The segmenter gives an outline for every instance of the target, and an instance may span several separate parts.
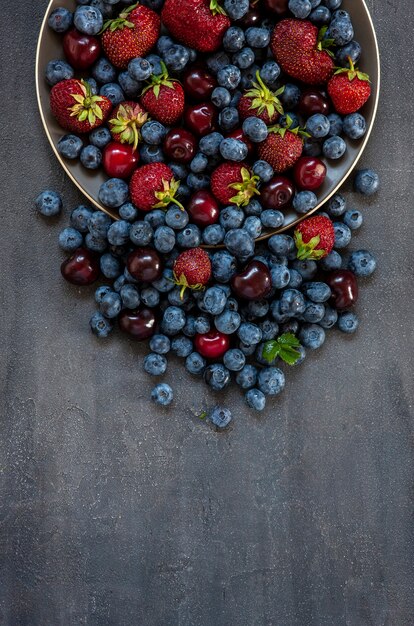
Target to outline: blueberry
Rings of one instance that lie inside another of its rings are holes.
[[[240,314],[236,311],[226,310],[218,316],[216,316],[214,321],[216,329],[220,332],[230,335],[234,333],[239,327],[241,322],[241,318]]]
[[[77,159],[82,151],[83,146],[83,142],[78,136],[74,135],[65,135],[58,141],[57,147],[59,154],[65,158],[70,159]]]
[[[215,106],[220,109],[227,107],[230,103],[231,99],[231,95],[228,89],[224,87],[216,87],[213,91],[211,95],[211,100],[214,105]]]
[[[185,313],[178,307],[173,306],[169,306],[164,312],[161,327],[164,333],[170,336],[178,334],[185,324]]]
[[[215,279],[219,282],[225,283],[229,282],[231,278],[236,271],[236,266],[235,257],[230,254],[227,251],[221,250],[212,255],[211,259],[212,265],[212,272]]]
[[[342,258],[340,254],[336,250],[332,250],[327,256],[320,260],[319,264],[321,268],[325,271],[330,271],[340,269],[342,265]]]
[[[112,223],[107,232],[107,238],[109,243],[116,246],[123,245],[129,241],[129,235],[131,227],[130,223],[124,220],[119,220]]]
[[[174,176],[176,180],[181,180],[186,178],[188,174],[188,171],[185,165],[177,163],[171,162],[172,163],[168,163],[168,165],[173,172]]]
[[[325,340],[325,331],[319,324],[314,324],[304,323],[298,334],[298,338],[301,343],[306,348],[313,349],[311,350],[317,349],[322,346]]]
[[[82,245],[83,241],[82,234],[77,230],[73,228],[69,227],[61,231],[59,235],[59,245],[64,251],[71,252],[75,250]]]
[[[277,395],[284,389],[285,383],[285,377],[282,371],[275,367],[266,367],[259,371],[257,379],[257,385],[260,391],[266,395],[272,396]]]
[[[219,70],[230,64],[230,59],[226,52],[220,51],[211,56],[207,58],[207,67],[213,74],[217,74]]]
[[[103,85],[113,83],[116,79],[117,75],[115,67],[105,58],[101,57],[95,64],[92,68],[91,73],[94,79],[99,83]]]
[[[89,138],[90,143],[100,149],[103,149],[106,145],[112,141],[112,136],[109,130],[105,127],[100,127],[95,129],[90,133]]]
[[[140,303],[140,296],[137,288],[133,285],[128,284],[124,284],[120,290],[120,294],[122,302],[123,307],[129,309],[134,309],[138,307]],[[151,347],[152,351],[154,349]]]
[[[230,107],[234,107],[237,108],[241,99],[242,95],[242,91],[241,91],[237,89],[232,92],[232,95],[230,103]]]
[[[55,86],[59,81],[65,80],[73,78],[75,73],[73,69],[66,61],[60,60],[52,60],[47,64],[45,72],[45,76],[47,83],[51,86]]]
[[[112,319],[116,317],[120,312],[122,307],[122,303],[120,295],[114,291],[110,291],[104,295],[99,305],[100,312],[107,318]]]
[[[221,313],[224,309],[226,305],[227,299],[226,295],[222,289],[218,286],[214,286],[207,289],[204,293],[202,302],[205,310],[212,315],[217,315]]]
[[[100,187],[98,195],[100,202],[106,206],[113,208],[119,207],[128,201],[129,191],[128,184],[123,180],[115,178],[111,178],[103,183]]]
[[[268,85],[273,85],[278,78],[280,74],[281,70],[279,65],[273,60],[270,60],[265,62],[260,70],[260,76],[264,82]]]
[[[169,268],[164,268],[163,274],[161,278],[155,281],[151,284],[161,293],[167,293],[173,289],[174,289],[173,271]]]
[[[136,57],[129,62],[128,67],[128,73],[132,79],[138,82],[147,80],[151,76],[152,72],[152,66],[150,62],[146,59],[140,57]]]
[[[303,214],[307,212],[316,207],[318,201],[316,196],[314,192],[305,190],[297,193],[294,197],[293,202],[293,206],[296,212]]]
[[[267,319],[261,322],[259,326],[262,332],[262,340],[265,341],[272,339],[278,335],[279,329],[278,325],[275,321]]]
[[[331,328],[336,324],[338,317],[338,312],[333,308],[326,304],[323,318],[319,321],[320,326],[326,330]]]
[[[206,419],[219,429],[225,429],[229,425],[233,418],[230,410],[224,407],[217,405],[207,413]],[[235,1],[231,0],[229,1]]]
[[[340,66],[349,67],[349,56],[355,66],[357,64],[361,56],[362,50],[361,45],[357,41],[353,40],[345,45],[337,49],[335,57],[337,62]]]
[[[305,308],[305,303],[304,298],[302,293],[295,289],[287,289],[281,293],[280,302],[280,311],[283,315],[285,313],[292,317],[294,317],[304,312]]]
[[[333,39],[336,46],[343,46],[351,41],[354,35],[354,30],[348,12],[339,10],[334,13],[325,36],[328,39]]]
[[[367,127],[365,118],[359,113],[353,113],[345,117],[343,123],[343,131],[349,138],[354,139],[360,139],[366,132]]]
[[[102,162],[102,153],[100,149],[93,145],[89,145],[84,147],[81,151],[80,156],[80,160],[83,166],[88,169],[94,170],[99,168]]]
[[[298,86],[290,83],[286,83],[284,90],[280,96],[280,100],[286,110],[290,110],[295,108],[299,102],[301,95],[301,91]]]
[[[213,390],[218,391],[222,390],[229,386],[231,379],[230,372],[224,365],[217,363],[207,366],[203,373],[204,380]]]
[[[279,256],[287,256],[289,252],[295,250],[295,246],[293,238],[291,236],[283,234],[274,235],[268,239],[268,246],[271,252]]]
[[[327,158],[335,160],[341,158],[345,152],[347,147],[345,141],[340,137],[335,135],[326,139],[323,144],[322,148],[324,156]]]
[[[163,154],[161,146],[149,145],[145,143],[142,143],[139,149],[140,154],[140,158],[143,164],[147,164],[160,162],[164,162],[165,160],[164,154]]]
[[[259,411],[263,411],[265,407],[266,402],[266,398],[264,394],[258,389],[254,388],[248,390],[245,395],[245,399],[248,406],[252,409]]]
[[[275,264],[270,270],[272,282],[272,286],[277,289],[282,289],[289,285],[290,279],[290,272],[288,268],[284,265],[280,264]]]
[[[241,350],[236,348],[229,349],[224,355],[223,362],[226,368],[231,371],[236,371],[238,372],[244,367],[246,360],[245,356]]]
[[[201,233],[199,228],[194,224],[188,224],[183,230],[178,233],[177,238],[177,244],[182,248],[190,248],[199,246],[201,241]]]
[[[252,365],[247,364],[239,371],[236,377],[236,381],[239,386],[243,389],[250,389],[255,386],[257,379],[258,372],[257,368]]]
[[[210,330],[210,322],[208,317],[204,315],[199,315],[194,321],[194,329],[196,334],[205,334],[209,332]]]
[[[262,182],[266,183],[270,181],[273,177],[274,171],[270,164],[263,160],[257,160],[253,165],[253,173],[258,176]]]
[[[224,160],[240,162],[245,160],[248,153],[248,149],[247,145],[243,142],[233,138],[226,138],[221,142],[220,147],[220,152]]]
[[[148,144],[157,146],[161,144],[165,137],[166,133],[166,129],[164,125],[157,121],[148,121],[142,126],[141,131],[142,139]]]
[[[322,138],[328,135],[330,128],[330,123],[328,119],[325,115],[319,113],[311,116],[307,119],[306,124],[306,131],[313,137],[317,139]]]
[[[129,236],[132,242],[138,247],[143,246],[150,244],[153,238],[154,231],[149,223],[144,221],[138,221],[133,223],[131,227],[129,232]]]
[[[38,212],[47,217],[58,215],[61,211],[63,205],[61,197],[57,192],[46,190],[39,194],[35,201],[35,206]]]
[[[297,270],[301,275],[304,280],[312,280],[317,272],[317,263],[312,260],[302,260],[304,261],[297,260],[292,261],[292,268]]]
[[[320,322],[323,318],[325,314],[325,306],[321,303],[315,303],[307,300],[305,310],[301,316],[302,320],[309,323],[316,323]]]
[[[289,274],[290,276],[288,286],[291,288],[296,288],[296,289],[301,286],[303,280],[301,274],[296,270],[292,268],[290,269],[289,270]]]
[[[127,71],[119,72],[118,78],[118,82],[124,94],[129,98],[138,98],[142,91],[142,87],[143,87],[142,83],[134,80]]]
[[[320,6],[311,11],[308,19],[313,23],[319,26],[323,26],[329,24],[331,17],[331,13],[328,8],[323,6]]]
[[[158,306],[160,299],[159,293],[156,288],[152,287],[147,287],[142,289],[140,293],[140,299],[143,304],[148,307],[153,308]]]
[[[232,20],[238,20],[245,16],[249,9],[249,0],[224,0],[224,9],[228,16]]]
[[[278,228],[283,225],[284,221],[284,215],[281,211],[274,209],[267,209],[261,212],[261,221],[263,225],[268,228]]]
[[[206,366],[206,361],[200,354],[196,352],[192,352],[191,354],[187,356],[185,364],[186,369],[192,374],[201,374],[204,370]]]
[[[190,167],[191,171],[195,173],[201,173],[205,171],[208,165],[208,159],[206,155],[200,152],[195,155],[195,156],[190,163],[189,167]]]
[[[339,222],[334,222],[335,241],[334,245],[335,249],[342,249],[348,246],[351,240],[352,234],[350,228],[346,224]]]
[[[103,17],[101,12],[97,8],[90,6],[80,6],[76,9],[73,20],[75,27],[82,33],[89,35],[97,35],[102,28],[103,24]]]
[[[315,303],[324,303],[330,298],[331,294],[331,290],[329,286],[325,283],[321,282],[307,282],[302,285],[302,291],[306,296],[310,300]]]
[[[366,277],[371,275],[375,271],[376,267],[376,261],[373,255],[369,251],[365,250],[359,250],[351,253],[348,263],[348,268],[358,277]]]
[[[260,217],[263,210],[263,208],[259,201],[257,199],[253,198],[245,207],[244,205],[244,214],[248,216],[253,216]]]
[[[208,225],[204,230],[202,234],[203,243],[207,245],[211,245],[215,246],[223,242],[225,235],[225,231],[221,225],[217,224]]]
[[[344,214],[346,207],[346,201],[344,197],[340,194],[336,194],[328,201],[327,212],[331,217],[338,217]]]
[[[123,269],[119,259],[118,259],[110,253],[106,253],[101,256],[100,261],[100,266],[102,274],[107,278],[111,279],[115,279],[122,273]]]
[[[151,353],[145,357],[143,362],[144,370],[149,374],[155,376],[159,376],[165,373],[167,368],[167,359],[163,355],[155,353]]]
[[[106,294],[112,291],[111,287],[107,285],[103,285],[103,286],[98,287],[95,292],[95,302],[99,305]]]
[[[170,47],[164,52],[164,61],[168,69],[174,72],[181,72],[186,66],[189,62],[190,58],[190,54],[189,49],[182,45],[178,44],[175,44]]]
[[[224,240],[224,244],[229,252],[242,260],[246,259],[254,254],[254,241],[247,231],[243,229],[232,229],[227,232]]]
[[[95,252],[101,253],[105,251],[107,247],[107,240],[98,236],[87,233],[85,237],[85,244],[87,248]]]
[[[187,337],[180,335],[181,336],[174,337],[171,342],[171,349],[174,354],[179,357],[186,358],[192,353],[193,349],[193,342]]]
[[[342,0],[325,0],[325,4],[329,10],[334,11],[340,7],[342,3]]]
[[[244,220],[244,214],[242,210],[238,207],[231,205],[221,210],[220,214],[219,219],[221,226],[227,230],[231,229],[235,229],[239,228],[242,224]]]
[[[163,225],[158,227],[155,231],[153,240],[155,249],[164,254],[171,252],[174,247],[176,242],[176,238],[174,230],[168,226]]]
[[[246,346],[253,345],[257,345],[262,339],[263,332],[258,325],[248,322],[242,322],[237,331],[238,336],[241,342],[243,342]]]
[[[152,352],[159,354],[167,354],[170,350],[171,346],[171,342],[169,338],[165,335],[157,334],[152,336],[149,342],[149,346]]]
[[[255,55],[252,49],[248,47],[245,47],[235,53],[232,58],[232,63],[242,70],[246,69],[250,67],[254,64],[255,59]]]
[[[373,195],[379,189],[380,183],[379,177],[377,173],[370,169],[363,169],[358,171],[357,172],[354,181],[354,187],[356,191],[364,195],[369,196]]]
[[[257,117],[253,116],[245,119],[242,126],[243,132],[252,142],[257,143],[263,142],[268,136],[268,131],[267,126],[264,121]],[[246,154],[247,157],[247,151]]]
[[[93,210],[88,207],[81,205],[73,210],[70,217],[70,223],[73,228],[83,233],[88,232],[88,223],[93,214]]]
[[[99,94],[108,98],[111,102],[114,107],[121,103],[125,100],[125,96],[120,86],[116,83],[109,83],[104,85],[100,89]]]
[[[239,125],[239,114],[237,108],[229,106],[224,108],[219,114],[218,122],[220,127],[225,131],[231,131]]]
[[[269,310],[269,304],[268,300],[263,299],[258,301],[249,301],[247,305],[247,319],[252,319],[254,320],[258,318],[265,317]],[[243,340],[244,344],[249,342],[244,339]]]
[[[48,26],[56,32],[59,33],[63,33],[67,31],[71,26],[73,22],[73,16],[72,12],[67,9],[62,7],[58,7],[58,8],[51,12],[48,18]]]
[[[245,34],[247,43],[250,47],[255,48],[265,48],[269,45],[270,41],[270,36],[271,34],[268,29],[264,28],[256,27],[251,27],[247,29]]]
[[[343,121],[341,116],[336,113],[332,113],[327,116],[327,117],[329,121],[330,127],[328,135],[330,137],[341,134],[343,130]]]
[[[363,217],[360,211],[356,210],[349,210],[344,213],[343,220],[344,224],[348,226],[352,230],[356,230],[361,227],[363,221]]]
[[[113,329],[113,324],[99,312],[95,312],[91,318],[89,323],[92,331],[98,338],[106,338]]]
[[[349,311],[339,313],[337,323],[338,328],[343,332],[348,334],[352,334],[357,330],[359,323],[358,317],[355,313],[350,311]]]
[[[149,223],[150,224],[152,228],[156,228],[161,225],[165,224],[165,213],[163,210],[159,209],[155,209],[145,214],[144,221]]]
[[[253,216],[249,216],[244,220],[243,228],[253,239],[257,239],[261,235],[262,229],[262,223],[259,217]]]
[[[260,70],[260,67],[256,64],[254,64],[248,68],[243,70],[240,83],[240,87],[245,90],[252,88],[253,84],[257,78],[257,74]],[[237,103],[232,106],[237,106],[238,102]]]
[[[172,389],[168,384],[164,383],[160,383],[154,387],[151,393],[151,399],[157,404],[161,406],[167,406],[172,403],[173,397],[173,393]]]
[[[151,55],[147,55],[146,59],[151,65],[152,69],[152,73],[155,75],[159,75],[163,72],[161,64],[162,60],[160,56],[155,54],[149,54]]]
[[[236,89],[240,82],[241,78],[241,73],[239,68],[234,65],[229,64],[218,71],[217,76],[217,80],[219,85],[226,88],[230,90]]]
[[[203,189],[208,188],[210,184],[210,177],[205,174],[200,174],[190,173],[187,178],[186,181],[189,188],[195,191]],[[180,185],[180,189],[181,191],[184,185]]]
[[[189,220],[189,216],[187,212],[182,210],[176,206],[171,206],[167,211],[165,216],[167,225],[175,230],[179,230],[184,228],[188,224]]]
[[[232,26],[224,33],[223,40],[223,46],[226,51],[231,52],[236,52],[242,49],[245,43],[245,36],[244,32],[240,27],[236,26]],[[222,85],[226,87],[228,85]]]

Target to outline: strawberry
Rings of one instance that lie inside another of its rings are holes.
[[[166,125],[172,125],[176,123],[183,114],[185,101],[184,91],[180,83],[176,80],[169,78],[167,69],[164,63],[161,61],[162,73],[158,75],[152,75],[150,82],[144,89],[141,99],[141,103],[151,116],[160,122]]]
[[[103,124],[109,116],[113,106],[110,100],[103,96],[94,96],[91,91],[90,86],[86,81],[74,79],[69,79],[61,81],[52,87],[50,94],[50,107],[52,113],[61,127],[69,131],[80,134],[87,133]]]
[[[211,177],[211,189],[215,197],[224,205],[235,204],[238,206],[246,206],[255,194],[260,194],[257,188],[259,177],[252,174],[249,166],[245,163],[240,163],[224,162],[213,173]]]
[[[339,68],[330,80],[328,84],[328,92],[338,113],[345,115],[353,113],[359,110],[369,98],[371,94],[371,89],[368,75],[359,71],[354,65],[351,58],[349,56],[349,68]]]
[[[257,82],[253,82],[252,88],[245,92],[238,104],[238,109],[241,119],[244,120],[248,117],[255,116],[263,120],[268,125],[275,123],[279,117],[284,111],[278,96],[284,91],[284,86],[275,92],[273,92],[266,86],[261,78],[259,71],[256,74]]]
[[[173,268],[174,282],[178,285],[182,287],[181,292],[181,300],[187,287],[193,290],[202,290],[210,280],[212,272],[211,263],[208,253],[204,250],[200,248],[193,248],[185,251],[180,254],[175,261]]]
[[[317,27],[308,20],[283,19],[276,25],[271,38],[270,47],[275,58],[285,73],[292,77],[311,85],[318,85],[326,83],[333,73],[334,63],[329,53],[325,48],[332,44],[332,40],[324,39],[327,27],[322,28],[319,34]]]
[[[333,249],[335,238],[333,223],[328,217],[319,215],[303,220],[294,231],[294,237],[297,250],[297,259],[302,260],[309,259],[318,260],[328,255]]]
[[[288,117],[289,127],[285,128],[278,125],[269,128],[269,133],[267,138],[258,147],[258,153],[260,158],[268,162],[273,168],[276,173],[281,173],[292,167],[302,154],[303,148],[303,136],[310,136],[298,127],[291,129],[291,121]]]
[[[156,208],[166,209],[171,202],[175,204],[184,210],[183,206],[175,197],[179,187],[179,182],[175,181],[172,170],[166,165],[160,162],[156,162],[141,167],[135,170],[130,181],[130,191],[131,199],[138,209],[145,211],[149,211]]]
[[[110,20],[104,23],[101,39],[102,46],[106,55],[113,65],[121,69],[126,69],[130,60],[136,57],[145,57],[157,41],[160,33],[160,18],[157,13],[145,6],[140,5],[137,3],[123,10],[118,18]]]
[[[162,22],[168,29],[173,37],[182,43],[201,52],[214,52],[220,48],[225,31],[230,27],[231,23],[224,10],[220,5],[218,0],[166,0],[161,14]]]
[[[109,121],[109,128],[115,141],[133,145],[133,149],[136,150],[141,136],[140,130],[143,125],[148,119],[148,115],[141,105],[132,101],[127,101],[119,104],[114,110],[111,118]]]

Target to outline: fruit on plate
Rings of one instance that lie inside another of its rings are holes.
[[[368,74],[361,72],[355,68],[352,60],[349,56],[349,68],[339,68],[330,80],[328,84],[328,91],[337,112],[341,114],[346,115],[356,112],[366,103],[371,94],[371,88]]]
[[[165,64],[161,62],[161,68],[162,70],[160,74],[153,74],[149,83],[144,89],[141,98],[141,103],[150,116],[162,123],[168,125],[176,124],[183,114],[185,98],[183,89],[180,83],[176,80],[170,78]]]
[[[270,164],[276,173],[282,173],[292,167],[302,154],[303,150],[303,136],[307,135],[298,127],[293,128],[291,123],[288,128],[277,125],[270,127],[268,136],[259,146],[258,151],[259,157]]]
[[[188,203],[187,210],[193,223],[203,227],[216,223],[219,218],[220,210],[218,202],[209,190],[201,189],[193,194]]]
[[[174,175],[171,169],[163,163],[151,163],[138,168],[132,175],[130,183],[130,192],[131,198],[136,207],[143,211],[150,211],[157,208],[166,208],[169,204],[173,203],[183,209],[182,205],[175,197],[179,187],[179,182],[174,180]]]
[[[125,101],[116,106],[112,113],[112,116],[108,123],[110,131],[115,141],[132,145],[135,151],[141,138],[141,128],[148,119],[148,114],[140,104],[132,101]]]
[[[53,86],[50,93],[50,105],[52,113],[61,127],[74,133],[83,134],[91,131],[104,123],[108,118],[113,108],[112,103],[107,97],[98,95],[92,95],[90,86],[85,80],[69,79],[60,82]]]
[[[325,26],[319,33],[317,27],[308,20],[284,19],[277,24],[273,32],[270,45],[274,57],[286,74],[309,85],[319,85],[327,83],[334,71],[334,62],[326,48],[332,41],[324,38],[327,29]]]
[[[317,157],[307,157],[303,156],[298,159],[295,164],[293,170],[293,175],[295,183],[300,189],[313,191],[319,188],[323,183],[326,176],[327,168],[324,162]]]
[[[199,290],[205,287],[211,278],[211,262],[208,253],[204,250],[200,248],[195,248],[183,251],[174,262],[173,270],[174,282],[181,287],[181,299],[187,287],[193,290]]]
[[[300,260],[309,259],[318,260],[324,258],[332,251],[335,240],[335,235],[333,223],[328,217],[321,215],[317,215],[303,220],[295,229],[294,234],[295,244],[297,248],[297,258]]]
[[[252,115],[260,118],[268,125],[274,124],[284,112],[283,107],[278,97],[285,91],[283,86],[274,92],[266,86],[261,77],[258,70],[256,73],[256,82],[252,82],[252,87],[243,94],[238,105],[238,109],[241,119],[244,120]]]
[[[237,163],[225,162],[218,167],[213,173],[211,177],[211,189],[215,197],[224,205],[230,204],[234,204],[238,206],[246,206],[255,195],[260,195],[258,188],[259,177],[253,174],[246,163]]]
[[[214,52],[220,48],[225,31],[230,27],[231,23],[220,3],[220,0],[166,0],[161,14],[162,22],[178,41],[201,52]]]
[[[172,128],[166,135],[163,145],[163,149],[167,157],[179,163],[189,163],[195,155],[197,146],[197,141],[194,135],[187,130],[179,127],[177,128]]]
[[[146,6],[136,3],[124,9],[116,19],[106,21],[103,27],[104,31],[101,37],[102,46],[107,57],[114,66],[121,69],[127,68],[129,62],[136,57],[141,57],[146,55],[156,43],[160,32],[160,19],[158,14]]]
[[[96,37],[79,32],[77,29],[73,28],[66,33],[63,38],[63,50],[68,61],[73,68],[80,70],[84,70],[92,66],[99,57],[101,52],[101,46],[100,41]]]
[[[138,165],[139,159],[139,153],[131,145],[119,143],[114,141],[109,143],[103,150],[103,166],[105,171],[110,178],[119,178],[124,179],[129,178]]]

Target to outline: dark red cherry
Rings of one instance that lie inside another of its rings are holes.
[[[229,336],[222,333],[214,329],[205,334],[197,334],[194,339],[195,349],[204,357],[210,359],[217,359],[224,355],[229,348],[230,344]]]
[[[80,247],[68,258],[61,264],[61,274],[67,281],[75,285],[82,286],[90,285],[97,280],[100,274],[99,257],[87,248]]]
[[[166,135],[163,145],[163,150],[167,157],[179,163],[189,163],[193,158],[195,154],[197,146],[197,141],[194,135],[187,130],[182,128],[173,128]]]
[[[248,156],[252,156],[254,153],[255,149],[255,145],[248,138],[243,132],[244,131],[240,128],[234,130],[227,134],[227,137],[236,139],[246,144],[248,148]]]
[[[161,277],[163,269],[163,263],[157,251],[151,248],[138,248],[129,254],[127,261],[127,268],[131,275],[139,282],[152,282],[159,279]]]
[[[327,170],[326,166],[322,160],[316,157],[300,157],[294,166],[293,171],[294,180],[299,188],[309,190],[316,190],[322,185],[325,179]]]
[[[355,274],[348,270],[335,270],[337,271],[330,272],[324,279],[331,289],[332,293],[330,300],[330,302],[334,308],[341,310],[348,308],[355,304],[358,298],[358,286]]]
[[[154,334],[156,326],[156,317],[153,309],[142,308],[135,310],[130,310],[126,309],[122,310],[118,317],[118,321],[120,329],[140,341],[150,338]]]
[[[199,136],[203,136],[215,130],[217,122],[217,110],[212,103],[208,102],[188,106],[185,110],[184,115],[184,120],[185,124],[190,131]]]
[[[195,66],[187,70],[183,77],[182,82],[184,90],[189,97],[198,101],[204,101],[210,97],[214,89],[217,85],[217,82],[213,75],[201,67]]]
[[[77,29],[72,29],[63,36],[63,49],[68,62],[76,69],[81,70],[89,68],[99,58],[101,51],[101,45],[98,39],[89,35],[81,33]]]
[[[190,199],[186,209],[190,216],[191,222],[203,227],[216,223],[219,217],[219,206],[214,196],[207,190],[203,189],[194,193]]]
[[[295,189],[291,180],[283,176],[275,176],[266,184],[261,187],[261,193],[260,200],[265,209],[280,209],[290,205]]]
[[[263,19],[263,15],[258,11],[254,9],[251,9],[236,23],[244,28],[255,27],[259,26]]]
[[[124,144],[117,142],[110,142],[105,148],[103,152],[103,168],[110,178],[128,178],[132,173],[136,167],[139,161],[139,152],[133,149],[133,146],[129,144]]]
[[[263,5],[265,9],[279,16],[284,15],[288,10],[288,4],[289,0],[263,0]]]
[[[245,268],[242,272],[234,275],[231,280],[231,287],[236,296],[248,300],[259,300],[267,295],[270,291],[272,287],[271,280],[271,276],[269,270],[265,264],[259,261],[252,260]]]
[[[326,115],[330,113],[331,106],[328,98],[324,96],[321,92],[313,89],[305,90],[301,95],[298,106],[298,111],[302,114],[307,117],[319,113]]]

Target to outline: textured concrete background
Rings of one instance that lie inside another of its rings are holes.
[[[212,401],[202,383],[189,378],[180,365],[167,377],[175,383],[176,401],[168,413],[157,409],[147,400],[153,383],[140,370],[143,349],[120,336],[99,344],[88,330],[92,291],[79,293],[60,279],[57,234],[65,219],[51,225],[33,213],[33,197],[46,186],[63,190],[67,212],[82,199],[56,164],[41,127],[34,98],[33,64],[36,39],[46,1],[24,0],[17,5],[3,3],[0,44],[2,99],[0,274],[0,391],[1,413],[0,462],[0,626],[389,626],[414,625],[412,341],[413,203],[412,69],[413,43],[405,37],[414,23],[414,3],[403,0],[370,0],[382,50],[383,91],[378,123],[362,163],[378,168],[384,186],[380,195],[367,204],[350,194],[350,205],[363,209],[366,223],[353,246],[373,248],[379,260],[379,273],[362,287],[358,310],[362,322],[357,336],[349,338],[331,332],[323,349],[300,368],[289,371],[287,389],[260,418],[249,413],[236,389],[228,392],[225,399],[236,415],[233,431],[220,436],[193,416]]]

